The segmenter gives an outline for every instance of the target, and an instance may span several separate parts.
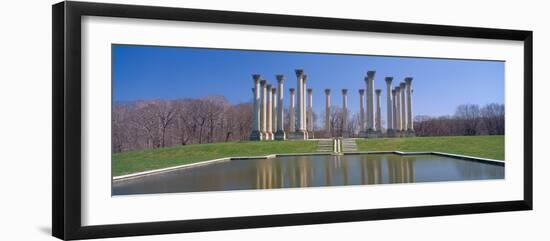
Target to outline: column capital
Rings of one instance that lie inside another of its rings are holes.
[[[389,76],[387,77],[385,77],[385,81],[388,85],[392,85],[391,84],[393,80],[393,77]]]
[[[399,85],[401,89],[404,89],[406,85],[406,83],[405,82],[401,82],[400,85]]]
[[[367,76],[366,74],[365,80],[369,80],[370,78],[370,80],[374,79],[374,78],[376,71],[367,71]]]
[[[358,91],[361,96],[364,95],[365,90],[363,89],[359,89],[359,91]]]
[[[255,82],[256,82],[260,81],[261,77],[261,75],[259,74],[253,74],[252,77]]]
[[[376,95],[380,96],[381,95],[381,91],[383,90],[379,89],[376,89],[375,91]]]
[[[294,94],[295,90],[295,88],[289,88],[289,90],[290,94]]]
[[[308,94],[312,94],[313,91],[312,88],[308,88],[307,90]]]
[[[284,80],[284,75],[280,74],[276,75],[276,78],[279,83],[282,83]]]
[[[343,89],[341,90],[343,95],[347,95],[347,93],[348,89]]]
[[[267,81],[265,80],[261,80],[260,83],[262,86],[266,85]]]
[[[396,89],[392,89],[392,91],[391,89],[392,95],[396,95]]]
[[[393,89],[397,92],[401,91],[400,90],[400,86],[399,85],[397,86]]]
[[[407,85],[411,85],[413,78],[411,77],[406,77],[404,80]]]
[[[272,87],[272,85],[271,84],[267,84],[266,87],[268,90],[269,91]]]
[[[297,77],[301,77],[305,74],[304,73],[303,69],[296,69],[295,72]]]
[[[326,95],[330,95],[331,89],[328,89],[328,88],[324,90]]]
[[[276,94],[276,88],[274,87],[271,88],[273,94]]]

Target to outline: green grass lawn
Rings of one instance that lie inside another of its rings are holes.
[[[504,160],[504,136],[460,136],[438,137],[425,137],[403,138],[389,138],[369,139],[357,140],[358,151],[384,151],[427,152],[442,152],[494,159],[500,160]]]
[[[240,156],[250,156],[274,154],[285,153],[308,153],[315,152],[318,141],[243,141],[241,142],[234,142],[192,145],[172,147],[118,153],[112,154],[112,175],[116,176],[150,170],[192,163],[225,157]]]

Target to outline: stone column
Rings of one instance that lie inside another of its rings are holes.
[[[272,92],[272,88],[271,84],[268,84],[267,87],[267,114],[266,118],[267,126],[267,136],[266,140],[272,140],[273,138],[272,124],[273,104]]]
[[[277,75],[276,78],[278,82],[278,96],[277,94],[278,99],[277,120],[277,131],[275,134],[275,139],[278,140],[285,140],[286,138],[286,134],[284,130],[284,114],[283,97],[284,91],[283,87],[284,77],[283,75]]]
[[[360,121],[359,119],[360,131],[361,133],[365,132],[365,116],[364,101],[365,103],[364,94],[365,90],[363,89],[359,89],[360,109]]]
[[[295,70],[297,78],[297,99],[296,99],[298,106],[294,112],[297,117],[296,125],[295,127],[295,131],[289,134],[289,138],[296,139],[300,139],[302,140],[307,139],[307,132],[305,128],[305,122],[306,118],[305,113],[305,100],[304,79],[305,76],[302,69]]]
[[[342,110],[343,114],[342,129],[342,137],[344,137],[346,132],[346,129],[348,121],[348,117],[347,98],[347,89],[342,89]]]
[[[266,91],[267,93],[266,86],[266,80],[261,80],[260,82],[262,91],[261,95],[261,126],[262,140],[265,140],[267,136],[267,122],[266,120],[267,116],[267,109],[266,111],[267,105],[267,100]]]
[[[367,115],[366,113],[367,119],[367,124],[366,129],[367,132],[375,130],[374,121],[374,81],[375,71],[369,71],[368,70],[367,75],[365,78],[366,84],[366,90],[367,94],[366,95],[367,99],[366,101],[367,107],[366,106]]]
[[[304,77],[303,70],[299,69],[295,71],[297,78],[297,98],[298,106],[296,111],[297,115],[297,128],[296,126],[297,131],[304,131],[303,121],[304,117],[303,112],[304,114],[304,100],[303,96],[304,92],[303,87],[304,87],[303,82]]]
[[[405,78],[407,97],[407,119],[408,117],[407,124],[407,132],[410,134],[414,133],[412,107],[412,82],[413,78],[412,77],[409,77]]]
[[[313,123],[314,125],[313,119],[312,100],[313,100],[312,95],[313,90],[310,88],[308,89],[307,90],[308,94],[307,111],[307,121],[308,119],[307,128],[308,126],[307,131],[311,133],[308,134],[312,134],[313,132]]]
[[[325,118],[325,132],[326,130],[329,134],[331,130],[330,121],[330,89],[325,89],[326,101]]]
[[[392,106],[392,128],[394,132],[397,130],[397,120],[396,103],[396,91],[397,90],[393,89],[391,91],[393,99]]]
[[[380,132],[382,131],[381,124],[381,89],[377,89],[375,90],[376,96],[376,101],[377,99],[376,106],[376,131]]]
[[[308,137],[308,132],[309,132],[307,124],[308,122],[307,107],[307,97],[306,92],[307,88],[305,87],[307,86],[306,84],[308,77],[308,76],[304,74],[303,77],[303,85],[302,89],[303,91],[302,95],[303,101],[303,107],[302,112],[303,120],[302,118],[303,124],[302,122],[304,133],[305,131],[306,140]]]
[[[401,105],[401,117],[402,127],[402,131],[406,131],[407,125],[407,121],[408,119],[406,109],[406,97],[405,92],[406,84],[403,82],[401,82],[400,85],[400,91],[401,97],[400,95]]]
[[[400,87],[398,86],[395,87],[395,93],[396,111],[396,116],[395,116],[397,121],[396,124],[396,129],[397,131],[401,131],[402,129],[402,122],[401,107],[401,103],[400,98],[401,100]]]
[[[261,140],[262,138],[260,130],[261,129],[260,124],[261,115],[260,114],[260,80],[261,76],[259,74],[256,74],[252,75],[254,83],[253,93],[253,122],[252,131],[249,139],[252,140]]]
[[[393,108],[392,87],[392,83],[393,77],[386,77],[385,79],[387,91],[386,90],[387,100],[387,129],[386,133],[390,135],[393,133]]]
[[[289,132],[296,132],[297,128],[296,127],[296,107],[295,103],[296,101],[295,94],[295,90],[294,88],[290,88],[289,90],[290,94],[290,111],[289,109],[290,121],[289,125],[290,129]]]
[[[277,127],[277,109],[278,105],[277,94],[277,88],[273,87],[272,88],[272,103],[273,107],[272,114],[272,131],[274,135],[277,130],[278,130]]]

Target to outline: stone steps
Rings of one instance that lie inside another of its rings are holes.
[[[317,151],[320,152],[333,152],[333,140],[331,139],[320,139],[318,142],[317,147]]]
[[[345,152],[356,152],[357,150],[357,145],[355,139],[343,139],[342,142],[342,151]]]

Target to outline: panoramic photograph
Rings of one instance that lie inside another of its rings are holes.
[[[504,61],[396,56],[387,56],[224,49],[113,44],[111,48],[112,61],[111,161],[112,182],[112,196],[123,195],[325,187],[334,188],[351,185],[372,185],[417,184],[435,182],[497,180],[505,178],[505,148]]]

